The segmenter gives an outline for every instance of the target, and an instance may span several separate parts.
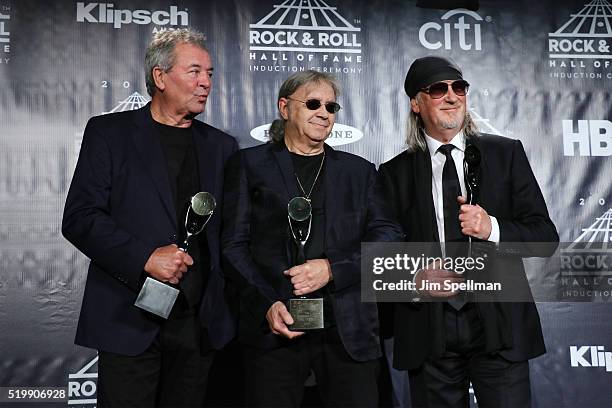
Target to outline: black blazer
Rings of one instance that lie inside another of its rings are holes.
[[[153,122],[149,105],[137,110],[92,117],[86,127],[79,157],[65,206],[62,227],[63,235],[82,252],[91,259],[76,336],[76,344],[101,350],[128,355],[140,355],[150,344],[160,328],[160,319],[136,307],[134,303],[145,276],[143,269],[148,258],[155,248],[177,242],[176,215],[162,149],[154,134]],[[224,164],[231,153],[237,150],[237,143],[232,137],[210,126],[196,120],[192,124],[199,165],[201,191],[209,191],[215,196],[218,206],[205,230],[210,253],[211,263],[206,290],[202,298],[200,317],[209,334],[212,346],[219,349],[232,338],[235,330],[224,295],[224,278],[220,266],[220,231]]]
[[[500,230],[500,243],[541,242],[558,243],[558,233],[548,214],[547,208],[520,141],[484,134],[470,140],[481,152],[480,178],[481,190],[478,203],[491,215],[497,218]],[[396,216],[403,228],[408,242],[433,242],[438,240],[431,186],[432,171],[429,151],[418,150],[414,152],[403,152],[388,162],[381,165],[379,170],[387,198],[392,205]],[[484,323],[487,351],[498,352],[509,361],[522,361],[545,353],[545,348],[538,314],[534,302],[516,303],[482,302],[476,304]],[[429,356],[438,356],[443,353],[445,345],[442,303],[408,303],[396,303],[394,310],[394,367],[401,369],[417,368]],[[514,277],[528,286],[521,258],[516,256],[511,258],[505,257],[505,270],[519,271]],[[522,254],[548,256],[550,252]],[[546,251],[554,251],[554,244]]]
[[[224,269],[239,291],[239,337],[244,343],[268,350],[291,341],[271,333],[265,317],[267,310],[276,301],[285,301],[291,297],[291,284],[282,272],[291,266],[288,251],[289,234],[287,216],[287,202],[300,194],[295,181],[292,160],[286,146],[282,143],[262,145],[240,151],[229,160],[226,173],[223,240],[223,255],[228,265]],[[366,160],[351,154],[335,150],[325,145],[326,161],[323,181],[325,190],[325,254],[331,265],[333,280],[326,287],[329,291],[338,330],[345,348],[352,358],[359,361],[374,359],[381,355],[378,332],[377,308],[375,303],[362,303],[360,297],[360,246],[362,241],[391,241],[399,239],[402,230],[390,220],[384,205],[375,167]]]

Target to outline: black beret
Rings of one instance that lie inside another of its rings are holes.
[[[462,72],[458,66],[452,61],[445,58],[433,56],[427,56],[415,60],[411,65],[406,76],[404,87],[407,94],[410,98],[414,98],[420,90],[438,81],[463,79]]]

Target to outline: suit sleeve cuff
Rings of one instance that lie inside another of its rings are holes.
[[[492,228],[491,231],[490,235],[487,239],[487,241],[498,243],[500,242],[500,230],[499,225],[497,219],[493,216],[489,216],[491,223]]]

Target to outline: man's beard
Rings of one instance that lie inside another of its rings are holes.
[[[449,121],[440,121],[440,126],[445,129],[453,129],[459,127],[462,123],[458,120],[451,121],[453,120]]]
[[[445,129],[454,129],[463,125],[464,121],[464,118],[460,119],[456,119],[440,120],[439,123],[440,126]]]

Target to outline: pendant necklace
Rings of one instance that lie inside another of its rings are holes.
[[[311,201],[310,197],[318,179],[322,169],[325,159],[325,150],[323,150],[323,154],[320,165],[317,172],[314,180],[312,184],[308,193],[307,195],[305,191],[305,190],[296,172],[294,175],[297,181],[299,187],[304,196],[304,198],[310,202]]]

